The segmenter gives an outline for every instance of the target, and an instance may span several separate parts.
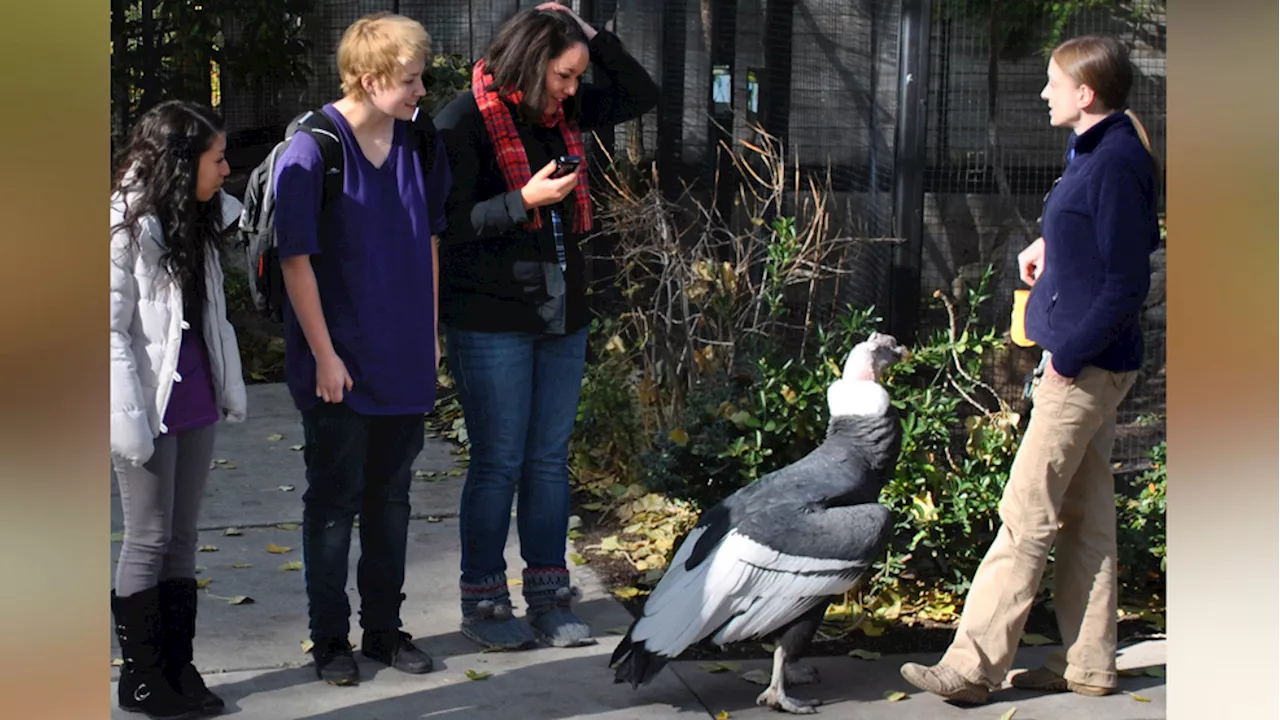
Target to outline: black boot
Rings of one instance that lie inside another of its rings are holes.
[[[160,604],[163,621],[164,635],[162,663],[165,675],[174,689],[197,704],[205,714],[220,714],[225,708],[225,702],[209,690],[193,664],[193,644],[196,628],[197,594],[195,578],[169,579],[160,583]]]
[[[123,659],[118,687],[118,703],[122,710],[143,713],[154,720],[189,720],[201,716],[198,705],[177,692],[165,677],[162,664],[163,628],[159,606],[159,587],[153,587],[123,598],[111,592],[111,603]]]

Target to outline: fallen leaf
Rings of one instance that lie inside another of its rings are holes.
[[[569,558],[575,565],[579,566],[588,563],[588,559],[577,553],[570,553]]]
[[[1027,633],[1022,636],[1022,643],[1031,646],[1036,646],[1052,644],[1053,641],[1046,636],[1034,633]]]
[[[290,485],[280,485],[278,489],[283,492],[290,492],[294,490],[296,486]]]
[[[235,596],[228,599],[228,604],[235,605],[251,604],[255,602],[250,596]]]
[[[243,536],[243,531],[237,528],[229,527],[223,531],[222,535],[227,536]]]
[[[897,702],[907,697],[906,693],[902,691],[887,691],[883,694],[885,699],[891,702]]]
[[[269,441],[275,442],[279,441],[283,439],[283,435],[279,433],[275,433],[270,435],[265,438]]]
[[[522,579],[514,578],[509,578],[508,581],[508,585],[514,587],[523,585]]]
[[[197,550],[200,552],[218,552],[218,547],[211,545],[204,545]]]
[[[301,561],[290,561],[292,562],[285,563],[279,566],[279,569],[285,571],[299,571],[302,569],[303,565]]]
[[[196,585],[198,589],[202,589],[208,586],[212,582],[212,578],[202,578],[198,579]]]
[[[715,716],[715,720],[729,720],[730,714],[726,711],[722,710]]]
[[[113,658],[111,665],[118,667],[123,665],[123,658]]]
[[[298,444],[300,445],[293,445],[288,448],[292,451],[301,451],[304,449],[304,445]]]
[[[700,669],[710,673],[735,672],[741,668],[740,663],[727,662],[722,662],[706,663],[699,665]]]
[[[273,543],[268,545],[266,549],[268,553],[279,554],[284,554],[289,552],[293,549],[290,547],[286,547],[277,545]]]
[[[1163,666],[1153,666],[1147,668],[1143,671],[1145,675],[1155,678],[1162,678],[1166,677],[1166,672]]]
[[[471,680],[476,681],[486,680],[491,677],[491,673],[486,671],[479,671],[468,669],[465,672],[466,677]]]
[[[227,465],[230,461],[226,459],[219,458],[215,458],[212,462],[216,465]]]
[[[300,643],[301,649],[303,654],[307,654],[311,651],[314,646],[314,642],[308,639],[303,641]]]
[[[206,571],[208,569],[203,566],[196,566],[195,568],[195,572],[196,574],[200,574]]]
[[[425,520],[429,523],[438,523],[442,522],[442,518],[435,516],[428,516]]]
[[[865,660],[872,661],[879,659],[882,655],[878,652],[871,651],[860,649],[855,649],[848,652],[849,656]]]
[[[281,523],[276,525],[276,527],[283,530],[287,530],[291,531],[300,529],[300,525],[296,523]]]
[[[1017,710],[1014,706],[1001,716],[1000,720],[1011,720],[1014,716]]]
[[[252,567],[250,563],[234,563],[230,566],[234,569],[242,569]]]
[[[606,630],[606,633],[613,635],[624,636],[628,632],[629,628],[625,626],[618,626],[620,627],[611,628]]]
[[[1148,703],[1152,701],[1144,696],[1134,694],[1130,696],[1136,701],[1139,702]]]
[[[112,543],[119,543],[123,541],[123,537],[124,533],[122,532],[112,532],[110,538]]]
[[[597,512],[601,510],[603,506],[601,503],[596,503],[592,502],[594,503],[583,504],[582,509],[592,512]]]
[[[614,591],[614,594],[619,597],[625,599],[634,598],[639,594],[639,590],[634,587],[626,587]]]
[[[452,469],[447,472],[447,475],[455,477],[460,476],[464,473],[461,469]]]

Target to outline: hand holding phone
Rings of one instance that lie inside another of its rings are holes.
[[[559,160],[550,162],[537,172],[521,190],[522,199],[526,209],[550,205],[560,202],[573,190],[577,183],[576,170],[581,160],[573,156],[562,156],[563,164]],[[562,166],[564,174],[559,177],[552,177]],[[570,162],[571,158],[579,162]]]
[[[558,179],[566,176],[575,173],[581,163],[581,157],[573,155],[562,155],[556,159],[556,168],[552,173],[550,177],[554,179]]]

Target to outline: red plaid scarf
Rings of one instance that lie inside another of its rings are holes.
[[[472,91],[494,145],[496,156],[509,190],[522,189],[532,177],[527,157],[511,114],[503,101],[503,95],[518,105],[523,97],[521,92],[501,93],[488,89],[494,85],[493,75],[486,73],[483,59],[474,65],[472,77]],[[592,225],[592,207],[586,171],[579,171],[577,184],[574,191],[575,207],[573,231],[584,234]],[[585,158],[583,141],[580,132],[566,121],[562,107],[558,107],[556,112],[543,118],[542,124],[547,127],[560,127],[568,154]],[[525,225],[527,229],[537,229],[542,227],[541,208],[537,208]]]

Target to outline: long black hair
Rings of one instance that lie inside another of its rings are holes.
[[[139,118],[126,145],[118,156],[112,190],[126,197],[122,221],[110,229],[112,233],[127,228],[134,244],[138,242],[140,219],[150,214],[158,220],[163,233],[162,268],[182,287],[187,316],[199,313],[204,297],[204,274],[206,253],[211,248],[219,248],[223,240],[221,194],[216,192],[210,201],[200,202],[196,195],[201,156],[212,147],[215,138],[224,132],[224,124],[220,116],[207,106],[187,101],[175,100],[161,103]]]
[[[533,10],[518,13],[501,26],[484,57],[486,71],[494,77],[494,87],[488,89],[501,91],[514,90],[524,93],[518,109],[527,122],[537,123],[544,117],[547,99],[546,84],[547,64],[576,43],[588,44],[587,39],[580,26],[563,11]],[[578,115],[577,97],[567,98],[563,104],[566,120],[576,122]]]

